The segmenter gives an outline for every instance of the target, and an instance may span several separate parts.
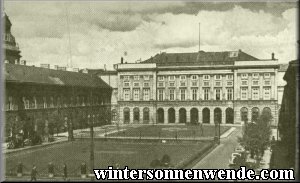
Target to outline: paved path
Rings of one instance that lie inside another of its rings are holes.
[[[236,127],[236,128],[228,137],[224,138],[221,140],[221,144],[199,162],[192,168],[197,169],[221,169],[219,168],[226,169],[230,167],[228,167],[229,161],[229,159],[235,148],[238,144],[237,139],[238,136],[241,136],[241,129],[240,127]]]

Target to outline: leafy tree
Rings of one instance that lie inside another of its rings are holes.
[[[265,150],[270,144],[271,129],[270,124],[272,117],[270,113],[266,111],[263,111],[256,122],[253,122],[247,123],[246,122],[243,136],[238,139],[240,143],[245,149],[250,151],[250,156],[251,158],[255,158],[259,161],[260,157],[264,155],[263,154]]]

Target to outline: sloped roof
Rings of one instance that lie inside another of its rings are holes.
[[[158,54],[144,61],[141,62],[144,63],[155,63],[159,65],[233,65],[235,60],[236,61],[256,61],[260,59],[258,59],[240,50],[233,52],[229,51],[219,52],[204,52],[204,51],[189,53],[166,53],[164,52],[160,54]]]
[[[103,80],[97,77],[82,73],[66,71],[55,70],[51,69],[37,67],[21,65],[11,64],[5,63],[5,81],[8,82],[31,83],[52,85],[69,86],[83,87],[102,88],[110,88],[110,86],[106,84]]]

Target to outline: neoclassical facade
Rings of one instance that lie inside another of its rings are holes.
[[[117,101],[117,105],[112,113],[115,117],[113,121],[120,123],[208,123],[240,124],[244,120],[255,121],[263,110],[270,112],[273,117],[273,125],[277,125],[278,107],[278,95],[277,91],[278,71],[279,66],[278,61],[272,53],[271,59],[258,59],[240,50],[236,51],[214,52],[206,52],[202,51],[193,53],[160,53],[149,59],[138,63],[121,63],[114,66],[116,72],[108,77],[115,78],[115,89],[118,91],[113,94]],[[103,80],[103,75],[99,75]]]

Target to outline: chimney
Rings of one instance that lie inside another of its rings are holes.
[[[272,53],[272,60],[275,60],[275,55],[276,54]]]
[[[123,64],[123,57],[121,57],[121,64]]]
[[[106,71],[106,64],[104,64],[104,71]]]
[[[58,70],[58,65],[54,65],[55,70]]]

